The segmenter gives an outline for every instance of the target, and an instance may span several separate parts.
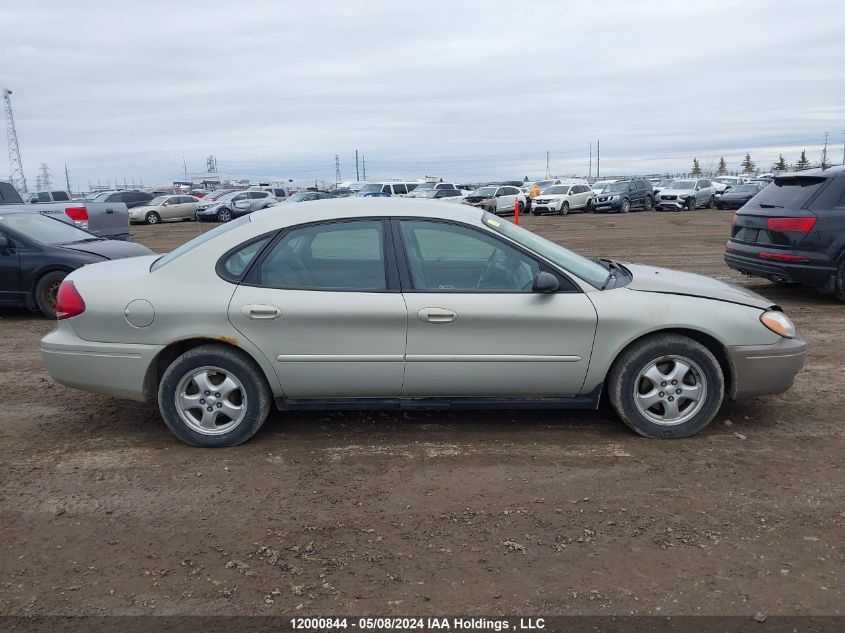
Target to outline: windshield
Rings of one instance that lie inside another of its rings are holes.
[[[431,189],[423,191],[422,191],[418,197],[433,198],[434,198],[438,195],[439,191]]]
[[[719,183],[729,185],[735,185],[738,179],[729,177],[717,177],[712,180]]]
[[[297,193],[290,196],[289,196],[288,200],[292,202],[297,202],[305,200],[308,196],[310,194],[306,193]]]
[[[153,262],[150,268],[151,273],[166,265],[186,253],[216,237],[251,221],[250,215],[243,215],[235,220],[222,224],[207,232],[183,244],[174,250],[159,258]]]
[[[666,180],[661,180],[656,186],[661,187],[665,188],[670,186],[674,181],[674,179],[664,179]]]
[[[35,213],[10,214],[4,215],[0,212],[0,225],[4,225],[41,244],[52,245],[66,244],[76,242],[100,239],[93,235],[74,226],[58,220]]]
[[[555,184],[555,180],[547,180],[545,181],[541,181],[535,184],[537,184],[537,185],[541,190],[542,191],[546,188],[551,186]]]
[[[495,194],[497,187],[482,187],[475,190],[468,195],[471,197],[491,197]]]
[[[681,190],[687,190],[694,189],[696,185],[696,181],[688,180],[674,181],[669,187],[670,189]]]
[[[227,190],[220,190],[216,191],[210,193],[205,196],[204,200],[217,200],[231,191]]]
[[[430,190],[435,188],[435,183],[430,182],[426,182],[418,185],[414,188],[414,191],[419,191],[421,192],[426,190]]]
[[[368,184],[363,186],[359,191],[361,193],[369,193],[380,192],[382,189],[382,184],[376,184]]]
[[[603,286],[608,277],[608,270],[599,264],[507,221],[485,212],[482,217],[483,223],[488,227],[504,235],[517,243],[547,259],[563,269],[575,275],[599,289]]]
[[[729,193],[733,193],[737,192],[742,193],[754,193],[759,192],[760,188],[756,185],[742,185],[733,188]]]
[[[107,197],[113,193],[114,192],[103,192],[98,194],[93,197],[92,201],[102,201]]]
[[[620,192],[627,191],[628,185],[630,183],[624,182],[620,182],[618,183],[612,183],[608,184],[603,187],[603,193],[607,193]]]
[[[164,201],[168,199],[169,196],[159,196],[154,198],[145,204],[145,206],[157,206],[162,205]]]
[[[569,185],[556,185],[548,188],[543,191],[544,194],[567,194],[569,190]]]

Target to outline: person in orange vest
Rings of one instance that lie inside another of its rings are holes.
[[[529,196],[533,199],[540,195],[541,191],[537,183],[534,183],[529,192]]]

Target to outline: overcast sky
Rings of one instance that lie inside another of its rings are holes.
[[[366,156],[368,179],[435,175],[459,182],[544,176],[548,149],[554,174],[587,174],[590,142],[601,139],[601,173],[654,173],[689,169],[694,156],[706,167],[723,156],[734,170],[747,150],[766,171],[780,152],[793,163],[803,147],[817,161],[826,131],[830,133],[832,160],[841,163],[845,112],[845,5],[840,1],[688,1],[414,2],[391,1],[225,2],[63,2],[0,3],[0,83],[10,87],[24,166],[31,189],[41,162],[48,163],[55,181],[67,165],[75,188],[87,188],[88,180],[116,178],[163,184],[182,177],[183,156],[189,172],[203,171],[209,153],[217,157],[219,170],[250,178],[334,179],[334,155],[340,154],[342,178],[355,179],[354,149]],[[6,146],[0,153],[0,179],[10,173]]]

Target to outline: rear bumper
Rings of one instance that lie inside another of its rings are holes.
[[[751,247],[730,243],[730,251],[725,252],[724,259],[728,267],[744,274],[779,281],[798,283],[821,288],[827,287],[836,271],[836,267],[831,264],[816,262],[785,262],[763,259],[757,256],[757,252],[773,250],[763,246]],[[787,254],[797,254],[794,250]]]
[[[57,382],[70,387],[113,397],[144,401],[144,382],[148,367],[164,346],[152,345],[104,343],[85,341],[77,336],[70,325],[60,322],[57,328],[41,340],[42,359],[49,375]]]
[[[773,345],[739,346],[728,347],[728,351],[733,370],[734,377],[731,398],[743,398],[782,393],[791,387],[795,376],[804,366],[807,347],[806,341],[800,335],[792,339],[784,339]]]

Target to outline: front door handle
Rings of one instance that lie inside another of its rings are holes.
[[[241,310],[241,314],[248,319],[259,320],[272,320],[281,316],[281,310],[276,306],[261,304],[250,304],[242,306]]]
[[[455,321],[457,318],[457,313],[449,309],[434,307],[427,308],[423,308],[418,311],[418,318],[422,321],[432,323],[449,323]]]

